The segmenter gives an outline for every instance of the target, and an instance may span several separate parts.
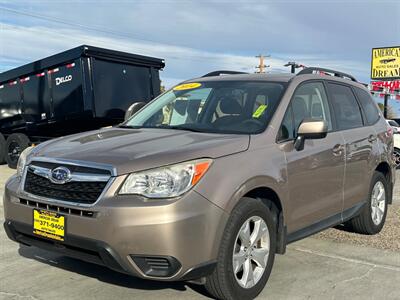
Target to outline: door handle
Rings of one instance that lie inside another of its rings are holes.
[[[372,143],[377,140],[377,136],[375,135],[371,135],[368,137],[368,141],[371,143]]]
[[[332,150],[333,154],[333,155],[338,156],[340,156],[341,155],[344,148],[344,146],[340,144],[338,144],[334,146]]]

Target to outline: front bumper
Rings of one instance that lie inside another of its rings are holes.
[[[6,185],[4,200],[5,226],[7,234],[11,239],[24,244],[35,246],[94,263],[104,265],[115,270],[143,278],[162,280],[188,280],[203,276],[210,272],[216,261],[219,245],[228,216],[224,211],[193,190],[178,199],[170,200],[157,200],[153,201],[135,196],[117,196],[112,186],[108,191],[93,207],[81,208],[71,205],[54,203],[50,200],[38,200],[20,192],[20,180],[13,176]],[[66,217],[66,228],[65,241],[61,243],[33,235],[32,231],[33,217],[33,208],[52,209],[59,209]],[[139,259],[148,258],[166,258],[173,271],[165,273],[149,272]]]

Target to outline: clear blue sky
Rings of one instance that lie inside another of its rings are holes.
[[[245,1],[226,0],[210,1],[157,0],[135,1],[120,0],[112,1],[82,1],[72,0],[66,1],[46,0],[36,1],[0,0],[0,72],[82,44],[87,44],[158,57],[166,59],[166,67],[161,76],[167,87],[185,79],[198,76],[217,69],[227,69],[253,72],[258,61],[254,56],[261,53],[272,55],[267,60],[270,72],[284,72],[288,70],[282,65],[292,59],[309,66],[318,66],[336,69],[351,73],[362,82],[369,82],[371,48],[381,46],[391,46],[400,44],[400,1],[337,0],[327,1],[318,0],[298,1],[293,0]]]

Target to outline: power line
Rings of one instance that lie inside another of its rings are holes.
[[[2,6],[0,6],[0,10],[19,15],[26,16],[44,21],[52,22],[70,26],[86,30],[91,31],[97,32],[122,38],[127,38],[133,41],[156,44],[156,45],[160,45],[160,44],[172,47],[178,47],[175,45],[163,42],[159,42],[152,40],[148,39],[144,39],[138,38],[130,34],[123,32],[105,29],[100,27],[94,26],[90,26],[80,23],[74,22],[60,18],[50,16],[41,14],[33,13],[27,11],[14,9]],[[221,57],[206,57],[199,55],[191,55],[185,54],[185,56],[181,56],[173,55],[168,58],[171,59],[178,60],[201,61],[199,62],[208,61],[220,61]],[[265,57],[270,57],[270,55],[259,55],[260,61],[260,65],[255,68],[259,68],[260,73],[265,73],[265,68],[270,67],[264,64]],[[49,30],[47,32],[53,35],[63,36],[71,38],[71,35],[62,33],[58,31],[56,32]],[[98,39],[85,37],[84,43],[88,42],[93,41],[97,43],[101,41]],[[37,31],[41,32],[41,30],[34,28],[30,27],[26,27],[25,30],[33,31]],[[147,49],[136,46],[135,47],[137,50],[146,51]],[[200,51],[198,49],[187,47],[182,47],[195,51]],[[78,37],[72,37],[78,40],[83,40]],[[217,55],[222,55],[219,53],[214,53]]]
[[[127,33],[116,31],[108,30],[98,27],[89,26],[84,24],[78,23],[63,19],[40,14],[32,13],[25,11],[13,9],[2,6],[0,6],[0,10],[2,10],[19,15],[26,16],[42,20],[61,24],[75,27],[87,30],[115,36],[122,38],[127,38],[136,41],[155,44],[160,46],[160,44],[172,47],[178,47],[172,44],[146,39],[141,39]],[[188,55],[186,54],[184,58],[177,56],[171,56],[170,59],[180,60],[201,61],[217,61],[221,59],[217,57],[205,57],[198,55]],[[53,34],[57,34],[71,38],[70,35],[63,34],[59,32],[55,33],[50,31],[46,31]],[[187,47],[182,47],[196,51],[199,51],[193,48]],[[35,29],[32,28],[25,28],[31,31]],[[85,42],[89,41],[94,39],[86,39]],[[139,48],[137,49],[146,50],[143,48]]]
[[[63,19],[35,13],[31,13],[26,11],[18,10],[7,8],[3,6],[0,6],[0,9],[9,12],[20,15],[27,16],[38,19],[62,24],[76,27],[92,31],[94,31],[108,34],[123,37],[127,37],[136,40],[144,42],[153,43],[159,44],[159,42],[147,39],[141,39],[128,34],[123,32],[108,30],[100,27],[90,26],[84,24],[78,23]]]

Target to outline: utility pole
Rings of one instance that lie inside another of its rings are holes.
[[[289,62],[283,66],[288,67],[290,66],[291,68],[291,73],[295,74],[293,73],[295,73],[295,69],[303,67],[301,68],[305,68],[305,66],[297,63],[295,62]]]
[[[258,73],[265,73],[265,68],[270,67],[270,65],[265,65],[265,57],[270,57],[270,55],[265,55],[265,56],[261,54],[255,57],[259,58],[259,65],[254,68],[259,69],[255,72]]]
[[[386,93],[384,95],[384,110],[383,115],[384,113],[384,118],[387,119],[388,117],[388,105],[389,95],[390,94]]]

